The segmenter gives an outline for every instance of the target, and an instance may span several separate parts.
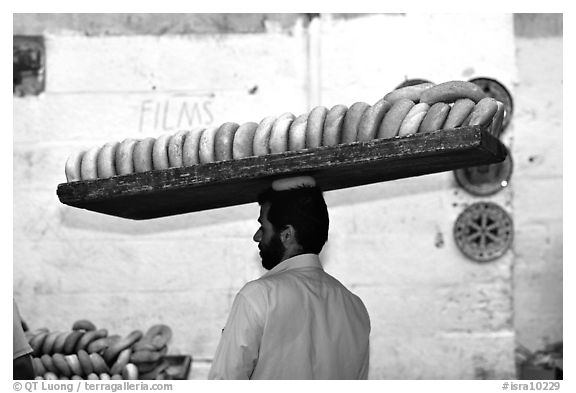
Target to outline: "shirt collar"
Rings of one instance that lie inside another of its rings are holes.
[[[284,271],[301,268],[317,268],[322,269],[318,254],[307,253],[309,254],[301,254],[290,258],[283,261],[267,272],[261,277],[264,277],[279,273]]]

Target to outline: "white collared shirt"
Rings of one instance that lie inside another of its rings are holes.
[[[260,278],[246,284],[236,296],[213,361],[208,379],[367,379],[369,360],[369,346],[370,320],[366,309],[360,298],[349,291],[337,280],[324,271],[316,254],[302,254],[283,261]]]

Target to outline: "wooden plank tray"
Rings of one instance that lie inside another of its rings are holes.
[[[118,176],[111,178],[58,184],[57,194],[62,204],[120,217],[142,220],[255,202],[259,193],[270,185],[271,181],[277,178],[304,174],[314,176],[321,190],[326,191],[452,170],[465,167],[490,164],[503,161],[508,153],[505,146],[486,129],[475,126],[441,130],[424,134],[416,134],[388,139],[378,139],[365,142],[356,142],[330,147],[323,147],[199,165]]]

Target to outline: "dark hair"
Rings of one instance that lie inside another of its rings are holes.
[[[319,254],[328,238],[329,218],[326,204],[323,197],[322,192],[318,187],[311,187],[307,186],[283,191],[276,191],[270,188],[261,193],[258,198],[259,205],[269,202],[270,206],[267,218],[271,223],[276,231],[280,231],[288,225],[292,225],[296,232],[296,240],[305,253],[312,253]]]

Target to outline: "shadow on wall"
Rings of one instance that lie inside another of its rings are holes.
[[[259,210],[257,203],[236,206],[149,220],[130,220],[62,205],[59,212],[61,224],[65,227],[100,232],[134,235],[146,235],[158,233],[165,233],[193,228],[206,227],[217,225],[232,224],[236,222],[256,220]],[[391,181],[327,192],[325,196],[328,208],[348,206],[377,201],[384,201],[419,194],[439,192],[447,189],[446,174],[432,174],[409,179],[402,179]],[[456,181],[452,180],[451,186]]]

